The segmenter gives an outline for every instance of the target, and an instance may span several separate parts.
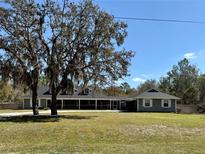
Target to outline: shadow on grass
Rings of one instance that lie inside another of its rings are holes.
[[[36,116],[28,115],[24,115],[20,116],[6,116],[6,117],[4,116],[0,117],[0,122],[18,122],[22,123],[31,122],[58,122],[62,119],[75,120],[83,120],[96,118],[98,116],[87,116],[71,115],[61,115],[57,116],[43,115]]]

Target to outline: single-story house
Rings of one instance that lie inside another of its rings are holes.
[[[58,100],[57,107],[59,109],[93,109],[102,110],[100,109],[109,110],[121,110],[121,103],[125,102],[125,99],[127,98],[112,96],[107,96],[100,94],[96,93],[92,93],[92,91],[88,89],[83,94],[79,94],[79,90],[75,90],[74,93],[75,94],[69,94],[64,92],[60,93],[57,97],[57,102]],[[47,86],[43,86],[39,88],[37,92],[38,94],[38,104],[39,108],[46,108],[50,106],[51,102],[51,95],[49,91],[49,87]],[[27,94],[29,95],[22,96],[23,100],[23,108],[26,109],[32,108],[31,94]]]
[[[57,98],[58,101],[57,106],[58,109],[82,109],[111,110],[117,110],[137,112],[176,112],[177,100],[181,99],[180,98],[164,93],[163,93],[158,90],[154,89],[150,89],[135,97],[129,98],[114,96],[105,96],[101,94],[93,93],[89,90],[87,90],[87,92],[83,94],[79,94],[77,90],[73,93],[75,94],[60,93]],[[40,87],[38,90],[38,106],[41,108],[46,108],[50,106],[51,100],[51,94],[49,93],[48,86],[43,86],[45,87]],[[23,109],[25,109],[32,108],[31,95],[26,95],[22,97],[23,99]]]

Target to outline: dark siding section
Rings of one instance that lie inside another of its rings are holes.
[[[142,112],[175,112],[175,100],[171,100],[171,107],[169,108],[165,108],[161,107],[161,99],[153,99],[152,102],[152,104],[153,102],[152,107],[143,107],[143,99],[139,99],[139,110],[137,111]]]

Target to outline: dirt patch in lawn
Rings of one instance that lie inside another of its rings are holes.
[[[177,136],[191,136],[196,135],[194,136],[199,136],[203,134],[205,134],[205,128],[186,128],[174,127],[163,125],[159,125],[156,124],[152,125],[143,126],[129,125],[125,125],[120,127],[119,129],[120,133],[126,134],[128,136],[136,136],[140,135],[151,136],[167,136],[175,134]]]

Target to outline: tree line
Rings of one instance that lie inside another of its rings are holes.
[[[142,93],[147,90],[154,88],[166,93],[173,95],[174,95],[181,98],[180,102],[183,104],[192,104],[205,103],[205,74],[201,73],[200,72],[198,68],[194,65],[192,65],[188,59],[185,58],[181,60],[175,65],[173,65],[172,70],[168,71],[166,75],[162,77],[157,81],[154,79],[150,79],[141,84],[136,88],[131,88],[131,86],[126,82],[125,82],[118,86],[110,86],[104,89],[105,93],[105,94],[109,95],[124,96],[130,96],[128,97],[136,96],[141,93]]]
[[[157,88],[163,92],[171,94],[177,96],[181,98],[180,102],[184,104],[190,104],[205,103],[205,74],[201,73],[200,72],[198,68],[194,65],[190,64],[189,60],[185,58],[184,58],[175,65],[173,65],[172,70],[168,71],[166,75],[160,78],[161,79],[157,82],[156,80],[148,80],[137,88],[137,92],[140,93],[147,89],[153,88]]]
[[[126,51],[122,46],[127,35],[127,24],[123,22],[115,20],[113,16],[102,10],[90,0],[85,0],[78,3],[71,3],[67,0],[62,0],[59,2],[52,0],[47,0],[41,3],[37,3],[33,0],[5,0],[3,5],[0,8],[0,48],[1,52],[0,59],[0,70],[1,80],[5,82],[9,80],[13,82],[14,88],[18,85],[23,85],[32,92],[32,100],[33,114],[38,116],[37,95],[37,91],[40,78],[45,78],[51,93],[51,115],[57,115],[57,96],[60,91],[68,91],[73,92],[75,86],[80,86],[82,91],[86,88],[91,85],[95,87],[108,84],[112,81],[116,81],[128,75],[128,69],[131,59],[134,55],[133,51]],[[116,51],[116,47],[121,50]]]

